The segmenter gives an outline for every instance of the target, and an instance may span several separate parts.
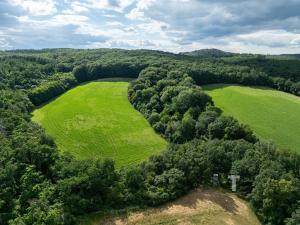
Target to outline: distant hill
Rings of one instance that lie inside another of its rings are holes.
[[[219,60],[226,63],[242,66],[247,66],[258,70],[266,73],[270,76],[275,77],[281,77],[295,81],[300,81],[300,54],[291,54],[269,55],[258,54],[244,53],[235,53],[223,51],[218,49],[213,48],[211,49],[202,49],[189,52],[182,52],[178,55],[191,56],[197,60],[208,59]]]
[[[217,49],[211,48],[213,49],[202,49],[189,52],[182,52],[178,54],[184,55],[197,57],[204,58],[215,58],[228,57],[236,55],[238,55],[239,54],[228,52],[227,52]]]
[[[181,55],[192,56],[202,58],[215,58],[230,57],[234,56],[247,57],[245,58],[252,57],[263,57],[271,59],[288,60],[300,60],[300,54],[290,54],[270,55],[254,54],[240,53],[236,53],[228,52],[213,48],[209,49],[201,49],[193,51],[187,52],[182,52],[178,53]]]
[[[268,58],[272,58],[284,60],[300,60],[300,54],[283,54],[279,55],[270,55],[266,57]]]

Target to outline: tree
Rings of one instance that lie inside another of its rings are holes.
[[[291,174],[285,173],[283,169],[278,162],[269,162],[261,169],[260,174],[256,177],[253,190],[250,196],[250,202],[254,207],[257,213],[264,223],[277,224],[282,224],[285,218],[286,218],[293,213],[289,210],[292,210],[300,197],[300,181]]]
[[[165,171],[160,175],[156,176],[154,182],[156,186],[163,188],[164,191],[168,193],[171,199],[173,199],[178,196],[182,194],[185,190],[185,186],[184,188],[185,182],[184,173],[181,171],[175,168],[172,168],[172,169]]]
[[[291,217],[285,220],[285,224],[288,225],[296,225],[300,224],[300,208],[299,203],[298,201],[298,206],[292,214]]]
[[[183,117],[182,119],[181,126],[181,134],[186,141],[189,140],[193,139],[195,135],[195,130],[196,122],[192,117],[189,112],[186,112]]]
[[[85,65],[81,65],[74,67],[73,72],[73,73],[76,79],[80,82],[88,81],[89,80],[88,67]]]
[[[191,107],[199,107],[202,111],[205,107],[205,106],[212,102],[211,97],[210,97],[199,89],[200,88],[196,88],[194,89],[184,90],[180,92],[178,96],[176,96],[173,100],[173,110],[182,114],[183,114]]]

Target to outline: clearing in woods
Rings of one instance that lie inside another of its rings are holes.
[[[164,224],[167,225],[214,225],[218,224],[229,225],[260,225],[260,223],[246,202],[237,197],[233,194],[213,189],[202,190],[198,189],[175,201],[164,205],[160,207],[132,212],[122,213],[115,212],[90,215],[87,219],[82,221],[80,225],[141,225],[139,224],[148,225]]]
[[[127,93],[129,82],[108,82],[99,81],[81,85],[69,91],[42,107],[33,112],[33,120],[43,126],[48,134],[53,137],[60,150],[69,152],[81,159],[93,158],[97,157],[114,159],[117,167],[124,166],[145,160],[150,156],[158,153],[165,149],[167,142],[157,134],[156,134],[142,114],[135,110],[128,100]]]
[[[249,87],[234,85],[214,84],[216,85],[211,85],[203,86],[203,88],[213,99],[216,106],[222,109],[225,114],[232,116],[240,121],[241,123],[249,125],[252,130],[262,139],[271,140],[279,147],[282,149],[289,149],[300,153],[300,102],[300,98],[296,96],[283,92],[277,91],[273,89],[258,87]]]

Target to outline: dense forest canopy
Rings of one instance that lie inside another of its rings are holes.
[[[197,50],[189,52],[182,52],[178,54],[184,55],[197,57],[204,58],[215,58],[228,57],[236,55],[239,55],[234,53],[228,52],[227,52],[217,49],[199,49],[201,50]]]
[[[214,104],[211,98],[202,91],[201,85],[211,83],[235,83],[247,85],[265,85],[300,96],[300,87],[298,65],[296,59],[262,58],[235,56],[223,58],[201,58],[156,51],[140,50],[103,49],[89,50],[67,49],[47,49],[37,51],[27,50],[0,52],[0,224],[21,225],[41,225],[75,224],[78,216],[104,209],[147,206],[155,206],[174,199],[200,185],[211,185],[212,174],[219,173],[221,187],[228,188],[230,184],[227,178],[228,174],[240,174],[241,178],[238,187],[238,194],[249,200],[260,220],[265,224],[283,224],[294,225],[299,224],[300,214],[300,156],[293,153],[279,151],[276,146],[260,141],[247,126],[240,124],[235,118],[224,116]],[[116,170],[113,161],[100,159],[78,160],[69,155],[59,153],[53,139],[45,134],[44,130],[30,120],[32,109],[36,106],[43,104],[79,83],[113,76],[138,78],[131,82],[128,92],[128,97],[133,106],[145,116],[156,132],[169,141],[170,145],[162,154],[151,157],[148,161],[136,166]],[[281,71],[275,74],[271,71]]]
[[[175,54],[166,52],[145,50],[98,49],[83,50],[75,49],[47,49],[43,50],[22,50],[1,52],[0,57],[0,88],[21,89],[32,89],[38,86],[42,82],[49,79],[56,73],[61,73],[72,72],[75,67],[80,66],[82,70],[90,75],[84,79],[88,80],[115,75],[137,77],[140,71],[148,66],[155,66],[166,65],[170,68],[173,67],[180,68],[193,77],[198,84],[213,83],[236,83],[248,85],[262,85],[299,95],[300,89],[300,67],[299,60],[291,59],[288,60],[278,57],[247,55],[232,55],[232,57],[214,58],[210,57],[202,58],[186,56],[182,54]],[[115,69],[111,69],[112,65]]]

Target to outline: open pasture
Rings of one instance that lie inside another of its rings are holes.
[[[249,125],[260,138],[273,141],[278,146],[282,149],[289,149],[300,153],[300,98],[290,94],[267,88],[251,87],[247,87],[235,85],[229,85],[218,84],[214,85],[208,85],[203,87],[212,98],[216,106],[221,108],[226,115],[230,115],[237,119],[242,123]]]
[[[42,107],[33,112],[33,120],[43,126],[48,134],[54,137],[59,149],[63,151],[69,152],[81,159],[93,158],[97,157],[106,158],[111,158],[115,160],[117,167],[138,163],[146,159],[151,155],[161,152],[166,146],[166,141],[157,134],[154,131],[143,116],[137,111],[133,107],[128,100],[127,95],[128,82],[117,82],[99,81],[81,85],[69,91]]]

